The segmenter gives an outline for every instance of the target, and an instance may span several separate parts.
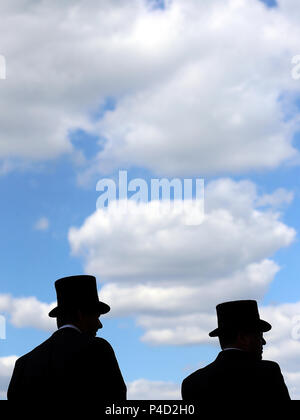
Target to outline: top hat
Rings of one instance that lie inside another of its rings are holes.
[[[57,295],[57,306],[48,313],[49,317],[56,317],[70,310],[79,309],[86,309],[89,311],[99,312],[100,314],[104,314],[110,311],[110,307],[106,304],[100,301],[98,295],[96,282],[96,278],[94,276],[86,275],[78,275],[58,279],[55,283],[55,287]]]
[[[250,331],[256,331],[265,332],[269,331],[272,327],[268,322],[260,319],[257,303],[255,300],[242,300],[238,301],[234,301],[222,303],[216,306],[218,322],[218,328],[209,333],[210,338],[218,336],[222,333],[226,332],[239,330]]]

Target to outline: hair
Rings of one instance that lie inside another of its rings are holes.
[[[98,311],[95,312],[95,310],[87,307],[77,307],[79,308],[75,308],[65,309],[62,312],[62,313],[57,316],[57,322],[58,328],[64,325],[69,324],[76,324],[79,320],[79,310],[82,314],[89,315],[94,313],[98,313]]]
[[[79,318],[78,317],[78,309],[67,309],[69,310],[64,310],[62,313],[57,316],[57,323],[58,327],[60,327],[67,324],[73,324],[77,322]]]
[[[223,349],[227,347],[234,346],[238,337],[239,334],[251,334],[257,331],[258,330],[254,327],[245,327],[237,328],[229,330],[224,330],[219,336],[219,340],[221,348]]]
[[[218,338],[219,338],[220,345],[222,349],[226,348],[226,347],[234,345],[237,339],[239,332],[238,330],[226,330],[221,333],[220,334]]]

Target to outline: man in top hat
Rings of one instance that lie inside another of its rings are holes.
[[[187,400],[192,400],[201,402],[216,401],[236,402],[243,401],[247,402],[286,401],[291,400],[278,364],[274,362],[262,360],[263,347],[266,343],[263,337],[263,333],[271,330],[271,325],[260,318],[256,301],[250,300],[243,300],[224,303],[217,305],[218,328],[209,333],[209,337],[218,337],[222,349],[215,361],[203,368],[196,371],[183,380],[182,387],[182,399]]]
[[[19,358],[16,362],[7,395],[9,400],[50,400],[78,401],[87,399],[94,402],[100,403],[105,401],[126,400],[126,387],[113,350],[109,343],[104,339],[96,337],[97,330],[103,327],[98,317],[110,311],[110,307],[99,300],[95,277],[82,275],[62,278],[55,282],[58,303],[56,308],[50,311],[49,316],[56,318],[58,330],[47,340],[30,352]]]

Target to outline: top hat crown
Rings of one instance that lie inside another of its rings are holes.
[[[76,276],[71,276],[58,279],[55,283],[55,287],[57,295],[57,306],[49,312],[49,317],[56,317],[69,310],[76,309],[85,309],[91,311],[99,312],[99,314],[104,314],[110,311],[110,306],[100,301],[98,295],[96,280],[95,276],[85,275],[78,275]]]
[[[257,303],[255,300],[241,300],[237,301],[224,302],[216,306],[218,322],[218,328],[217,328],[209,333],[209,337],[214,337],[219,336],[222,332],[237,330],[267,332],[273,327],[267,322],[260,319]]]

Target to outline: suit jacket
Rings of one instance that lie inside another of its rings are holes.
[[[41,400],[60,399],[78,401],[85,399],[93,400],[99,402],[110,400],[126,400],[126,387],[113,350],[109,343],[104,339],[89,336],[72,328],[65,328],[56,331],[51,337],[33,350],[17,360],[9,386],[7,396],[8,400]]]
[[[227,350],[221,352],[213,363],[193,373],[185,379],[182,384],[182,398],[185,400],[191,400],[200,402],[215,401],[221,400],[229,402],[246,401],[250,402],[263,401],[273,401],[277,402],[291,400],[278,364],[271,361],[255,360],[251,354],[243,351],[235,350]]]

